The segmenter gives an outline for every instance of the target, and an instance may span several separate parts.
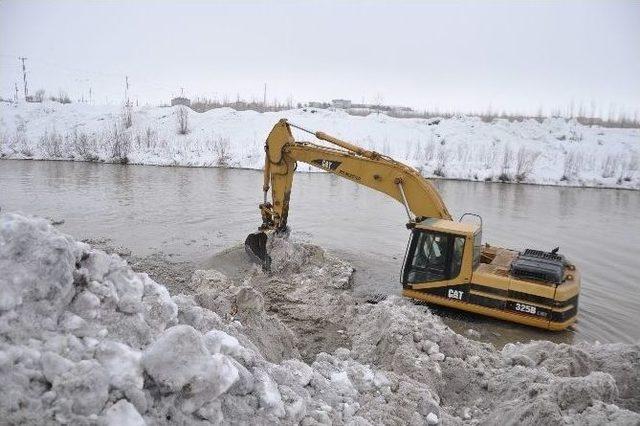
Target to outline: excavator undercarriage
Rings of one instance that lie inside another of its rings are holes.
[[[364,149],[321,132],[312,132],[282,119],[274,127],[266,140],[263,190],[264,200],[260,207],[262,222],[258,231],[249,235],[245,242],[245,250],[267,270],[272,264],[267,250],[269,234],[288,232],[287,223],[292,184],[297,161],[301,161],[386,194],[403,204],[409,219],[406,225],[411,234],[401,273],[402,293],[405,297],[550,330],[562,330],[576,321],[581,278],[576,268],[555,250],[548,252],[528,249],[522,252],[482,244],[482,220],[478,215],[466,213],[457,221],[453,220],[436,188],[416,170],[379,153]],[[333,146],[295,141],[291,129],[293,127],[311,134]],[[476,222],[462,221],[470,215],[480,219]],[[267,194],[271,188],[271,202]]]

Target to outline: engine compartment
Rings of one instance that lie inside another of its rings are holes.
[[[562,283],[564,279],[564,270],[567,263],[563,255],[559,255],[556,251],[548,252],[532,249],[527,249],[515,258],[511,264],[510,271],[511,275],[520,279],[524,279],[538,281],[556,285]]]

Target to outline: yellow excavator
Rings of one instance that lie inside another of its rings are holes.
[[[482,244],[482,217],[467,212],[457,221],[453,220],[436,188],[416,170],[385,155],[364,149],[321,132],[313,132],[282,119],[272,129],[266,141],[263,190],[264,202],[259,205],[263,222],[258,231],[248,236],[245,242],[246,251],[267,269],[271,266],[267,243],[269,234],[286,232],[291,190],[297,162],[303,162],[386,194],[403,204],[409,218],[407,225],[410,236],[401,273],[402,294],[408,298],[550,330],[563,330],[576,321],[580,286],[580,275],[576,267],[555,249],[550,252],[528,249],[523,252]],[[311,134],[318,139],[330,143],[331,147],[308,142],[296,141],[291,131],[292,127]],[[271,187],[272,201],[268,202],[268,192]]]

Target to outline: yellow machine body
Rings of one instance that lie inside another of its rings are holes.
[[[416,170],[377,152],[369,151],[321,132],[311,132],[281,119],[270,132],[265,145],[264,190],[264,203],[260,207],[263,222],[258,233],[250,234],[245,244],[248,252],[268,265],[265,231],[284,231],[286,227],[294,173],[298,160],[386,194],[403,204],[409,217],[407,227],[411,234],[401,274],[402,294],[413,299],[550,330],[562,330],[576,321],[581,278],[575,267],[554,251],[550,253],[533,250],[517,251],[482,244],[482,223],[461,222],[453,220],[436,188]],[[295,127],[333,145],[329,146],[295,141],[290,128]],[[271,189],[272,201],[268,200],[268,190]]]
[[[443,280],[409,282],[410,261],[406,258],[401,277],[404,296],[430,303],[471,312],[513,322],[550,330],[563,330],[576,321],[580,286],[580,275],[572,264],[564,265],[561,283],[551,283],[538,280],[518,278],[510,273],[514,261],[520,255],[518,251],[481,244],[481,228],[478,224],[463,223],[438,219],[425,219],[413,228],[413,233],[424,232],[454,236],[464,241],[459,272],[453,276]],[[407,254],[411,253],[411,243]]]

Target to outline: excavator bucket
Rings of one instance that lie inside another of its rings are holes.
[[[245,241],[245,250],[251,259],[262,266],[263,270],[267,271],[270,269],[271,259],[267,252],[267,246],[268,236],[266,232],[262,231],[258,231],[248,235]]]

